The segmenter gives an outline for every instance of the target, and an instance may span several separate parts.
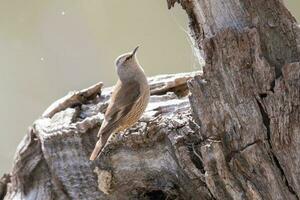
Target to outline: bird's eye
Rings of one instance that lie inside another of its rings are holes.
[[[125,61],[128,61],[132,56],[131,55],[127,57],[126,56]]]

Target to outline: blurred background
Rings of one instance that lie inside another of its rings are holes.
[[[0,176],[5,172],[9,172],[17,145],[27,132],[27,128],[52,102],[65,95],[68,91],[82,89],[102,80],[107,87],[113,85],[116,80],[114,61],[117,56],[132,49],[138,45],[141,45],[138,55],[140,62],[143,66],[148,76],[159,74],[192,71],[200,68],[193,54],[187,33],[187,17],[180,7],[167,11],[166,0],[132,0],[128,1],[112,0],[107,1],[101,0],[91,0],[87,1],[79,0],[28,0],[24,1],[14,0],[0,0],[0,89],[1,93],[0,104]],[[297,19],[300,20],[300,2],[295,0],[288,0],[286,4]]]

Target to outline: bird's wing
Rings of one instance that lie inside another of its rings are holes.
[[[101,126],[100,130],[98,134],[99,138],[103,132],[112,131],[116,128],[116,126],[121,119],[126,116],[126,115],[131,109],[135,104],[140,96],[140,88],[139,83],[133,80],[124,84],[122,82],[118,81],[112,95],[111,101],[107,109],[105,114],[105,118]]]

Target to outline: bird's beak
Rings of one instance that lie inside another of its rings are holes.
[[[134,56],[139,48],[139,46],[137,46],[132,52],[132,56]]]

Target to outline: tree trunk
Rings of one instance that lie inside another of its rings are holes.
[[[295,20],[279,0],[167,0],[170,8],[178,1],[186,11],[190,20],[190,29],[197,54],[204,57],[206,63],[202,73],[194,73],[158,76],[150,79],[151,91],[150,103],[141,120],[133,127],[120,134],[116,141],[108,147],[100,158],[94,162],[87,160],[96,142],[96,136],[111,93],[111,88],[102,89],[101,83],[81,91],[71,93],[56,102],[46,110],[40,119],[36,120],[18,148],[12,173],[0,180],[0,196],[7,200],[16,199],[122,199],[242,199],[299,199],[300,195],[300,43],[300,32]]]
[[[277,0],[212,0],[208,1],[200,0],[180,1],[189,16],[191,32],[199,52],[203,52],[206,63],[202,77],[197,77],[190,82],[189,87],[192,94],[190,98],[194,118],[200,127],[199,134],[204,140],[200,148],[205,172],[205,181],[214,198],[219,199],[299,199],[300,193],[300,69],[299,28],[295,20],[281,2]],[[169,6],[173,5],[174,1],[169,1]]]

